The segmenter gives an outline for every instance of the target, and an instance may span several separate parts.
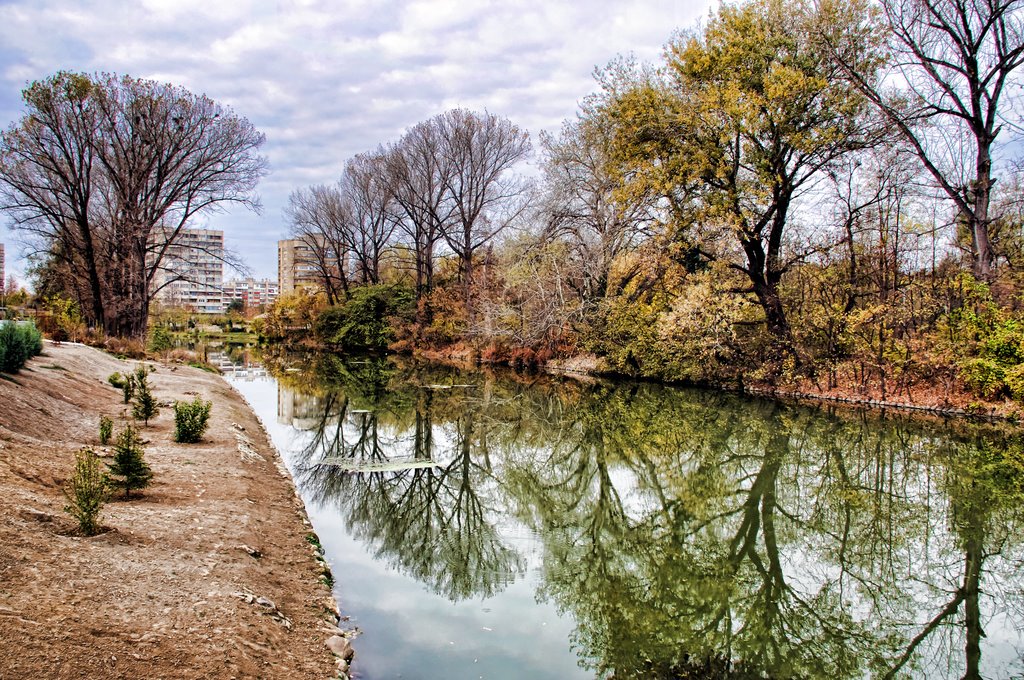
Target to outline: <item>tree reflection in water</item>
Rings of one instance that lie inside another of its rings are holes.
[[[318,504],[332,503],[345,519],[355,537],[375,547],[375,555],[452,601],[493,595],[524,573],[523,557],[505,543],[490,521],[499,515],[480,491],[488,491],[494,476],[479,453],[483,439],[472,397],[463,389],[453,395],[445,392],[446,423],[434,425],[434,389],[411,390],[378,385],[368,391],[365,376],[335,369],[329,389],[319,401],[325,405],[302,456],[304,461],[297,478],[300,485]],[[395,461],[413,466],[381,470],[373,467]],[[390,377],[385,370],[375,374]],[[409,408],[395,409],[397,403]]]
[[[300,484],[318,502],[335,504],[357,537],[374,547],[377,556],[451,600],[491,596],[525,572],[526,563],[505,534],[513,523],[538,536],[539,594],[576,622],[573,644],[581,663],[602,677],[993,677],[1022,670],[1009,642],[985,646],[985,627],[999,626],[995,640],[1019,639],[1022,549],[1019,537],[1024,459],[1020,438],[986,427],[957,422],[956,430],[898,417],[802,408],[708,392],[633,385],[581,384],[542,378],[530,381],[382,363],[351,367],[334,358],[292,377],[292,384],[317,397],[318,415],[305,451]],[[325,460],[378,464],[399,459],[420,466],[356,473]],[[468,382],[474,387],[441,389]]]

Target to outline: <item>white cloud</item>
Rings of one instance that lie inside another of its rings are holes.
[[[405,128],[455,105],[486,110],[506,116],[532,133],[559,128],[561,120],[574,116],[579,100],[594,89],[591,71],[620,53],[632,52],[642,59],[656,59],[674,29],[690,26],[707,13],[711,0],[601,0],[590,2],[508,0],[474,3],[453,0],[423,0],[381,3],[370,0],[300,0],[217,2],[206,0],[145,0],[137,4],[92,0],[21,0],[0,5],[0,120],[10,125],[22,114],[18,95],[26,82],[61,70],[112,71],[178,84],[230,106],[268,135],[265,149],[273,173],[259,186],[265,208],[262,216],[231,212],[207,217],[208,224],[226,228],[227,238],[259,274],[272,277],[276,271],[276,240],[285,233],[281,212],[291,190],[310,183],[336,181],[346,158],[396,138]],[[21,267],[11,261],[17,248],[8,247],[8,269]],[[0,241],[12,242],[12,236],[0,226]]]

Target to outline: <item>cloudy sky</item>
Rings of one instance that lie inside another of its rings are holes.
[[[346,158],[398,137],[409,126],[455,106],[502,114],[535,135],[542,130],[557,130],[561,121],[574,115],[579,101],[595,88],[592,71],[619,54],[633,53],[642,60],[656,60],[674,29],[690,27],[707,17],[716,0],[498,0],[493,2],[318,0],[146,0],[120,3],[91,0],[0,0],[0,122],[5,128],[23,115],[19,94],[27,83],[60,70],[113,72],[174,83],[228,105],[266,134],[271,174],[261,181],[262,215],[245,212],[209,215],[196,225],[224,229],[228,246],[240,254],[258,277],[276,277],[276,241],[287,233],[281,212],[292,189],[336,180]],[[23,268],[17,237],[0,225],[0,242],[7,243],[7,269],[21,275]]]

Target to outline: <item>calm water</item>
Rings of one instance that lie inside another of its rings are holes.
[[[527,379],[381,362],[315,359],[231,379],[262,417],[293,474],[337,579],[336,594],[349,625],[361,628],[353,670],[358,678],[438,678],[859,677],[1002,678],[1024,676],[1024,541],[1024,442],[1019,436],[960,422],[955,430],[906,418],[802,408],[714,393],[646,385],[583,384],[547,378]]]

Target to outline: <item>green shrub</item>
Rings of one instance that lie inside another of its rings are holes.
[[[149,343],[149,350],[155,353],[160,353],[168,351],[173,348],[173,342],[170,334],[168,330],[165,326],[160,325],[153,328],[150,334]]]
[[[143,420],[148,426],[148,420],[156,416],[158,412],[157,401],[155,397],[152,393],[148,381],[148,370],[144,365],[140,365],[136,370],[133,377],[134,387],[133,394],[134,392],[133,417],[137,420]]]
[[[347,350],[384,350],[395,337],[395,329],[393,321],[397,318],[411,319],[414,309],[413,293],[406,287],[387,285],[369,285],[352,290],[352,297],[345,303],[322,311],[314,325],[314,334],[321,342],[342,347]]]
[[[23,366],[28,359],[42,353],[42,335],[32,321],[26,322],[7,322],[0,325],[0,372],[15,373]]]
[[[175,419],[175,430],[174,441],[181,443],[198,443],[208,427],[208,421],[212,406],[212,402],[203,400],[197,397],[190,402],[182,402],[176,401],[174,405]]]
[[[134,489],[142,489],[149,485],[153,475],[152,471],[144,459],[144,448],[137,431],[130,423],[117,437],[114,447],[114,459],[112,463],[108,463],[108,476],[110,485],[125,490],[125,499],[130,498],[130,492]]]
[[[99,428],[99,437],[101,445],[106,445],[109,443],[113,427],[113,421],[107,416],[104,415],[100,417]]]
[[[78,521],[80,531],[87,536],[95,535],[100,531],[99,518],[102,507],[107,499],[109,491],[106,478],[101,469],[99,459],[91,448],[84,448],[76,454],[75,472],[63,490],[68,503],[63,509]]]
[[[115,372],[108,376],[107,380],[109,384],[115,388],[119,389],[123,389],[127,381],[127,378],[119,372]]]
[[[130,374],[125,376],[121,386],[123,397],[123,403],[128,404],[130,403],[135,393],[135,379],[134,375]]]
[[[1003,376],[1003,381],[1012,398],[1019,401],[1024,401],[1024,363],[1012,367],[1006,370]]]
[[[984,357],[995,361],[1002,365],[1013,365],[1024,362],[1024,326],[1016,319],[1011,318],[996,322],[982,329],[986,334],[981,337],[980,341],[979,354]]]
[[[1003,380],[1005,372],[1004,368],[995,361],[984,358],[973,358],[959,362],[960,375],[965,384],[974,392],[988,398],[994,398],[1000,395],[1006,386]]]

